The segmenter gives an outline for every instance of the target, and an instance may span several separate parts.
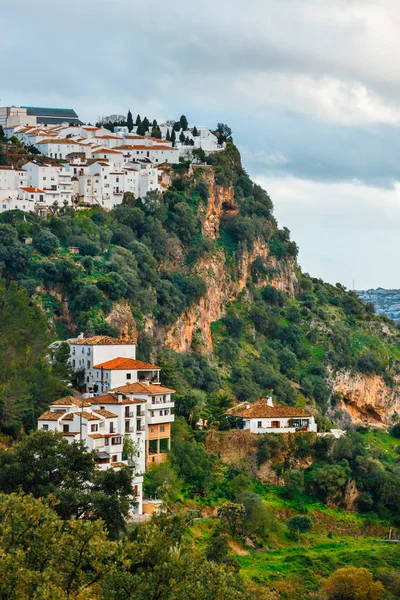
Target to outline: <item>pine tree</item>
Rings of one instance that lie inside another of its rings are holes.
[[[173,129],[171,137],[172,146],[175,147],[176,141],[176,133],[174,129]]]
[[[154,119],[152,125],[153,127],[157,127],[158,125],[157,121],[158,120]]]
[[[166,141],[171,141],[171,138],[170,131],[171,130],[167,129],[166,137]]]
[[[196,127],[197,126],[194,126],[193,131],[192,133],[194,137],[200,136],[199,135],[199,133]]]
[[[127,116],[127,123],[128,131],[131,132],[133,128],[133,120],[131,111],[129,109]]]
[[[185,143],[185,136],[183,132],[184,131],[182,131],[179,137],[179,141],[182,143]]]
[[[135,125],[138,126],[141,124],[141,118],[139,114],[138,113],[136,120]]]
[[[188,129],[188,122],[186,117],[184,116],[186,115],[182,115],[180,118],[180,125],[184,132],[185,131]]]

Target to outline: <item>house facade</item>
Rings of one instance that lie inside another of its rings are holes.
[[[231,409],[228,410],[226,414],[231,417],[236,417],[243,426],[243,429],[250,431],[252,433],[285,433],[308,432],[317,432],[317,425],[313,416],[305,411],[294,407],[284,406],[273,402],[272,398],[267,398],[252,403],[244,402]]]

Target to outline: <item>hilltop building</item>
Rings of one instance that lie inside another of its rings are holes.
[[[60,432],[69,442],[83,440],[87,448],[96,452],[96,463],[101,470],[118,469],[128,466],[134,469],[133,492],[138,504],[134,511],[142,514],[143,489],[143,475],[148,466],[164,461],[170,448],[171,424],[174,420],[174,403],[172,397],[174,390],[161,386],[159,382],[160,368],[135,360],[136,350],[135,345],[106,336],[97,336],[85,339],[81,336],[77,339],[69,340],[71,365],[76,374],[81,373],[88,391],[79,399],[72,396],[55,401],[38,419],[38,428]],[[129,437],[135,444],[135,456],[127,456],[124,450],[124,441]]]
[[[252,433],[293,433],[301,431],[304,432],[317,432],[317,426],[313,416],[302,410],[294,407],[284,406],[273,402],[271,397],[251,403],[244,402],[228,410],[226,414],[240,419],[243,425],[243,429],[250,431]]]

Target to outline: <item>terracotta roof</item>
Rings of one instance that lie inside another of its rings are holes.
[[[141,383],[140,381],[135,383],[129,383],[125,385],[115,388],[110,391],[118,391],[124,393],[135,393],[140,394],[155,395],[167,393],[174,393],[175,390],[163,387],[159,385]]]
[[[0,170],[13,170],[15,169],[11,166],[0,166]]]
[[[132,149],[141,150],[168,150],[179,151],[179,149],[171,146],[157,145],[150,144],[148,145],[134,145],[133,144]],[[120,150],[124,146],[119,146]]]
[[[98,148],[100,149],[93,150],[93,154],[99,154],[97,153],[104,154],[118,154],[120,155],[121,153],[116,151],[116,150],[105,148]]]
[[[131,343],[118,338],[114,338],[110,336],[94,336],[87,338],[79,339],[79,338],[71,341],[68,343],[75,345],[131,345]]]
[[[105,438],[118,437],[122,437],[120,433],[117,433],[113,432],[115,433],[103,433],[89,434],[89,437],[91,437],[95,439]]]
[[[61,420],[64,421],[73,421],[74,419],[74,413],[70,412],[72,413],[67,413],[63,415]],[[80,414],[79,412],[78,414]]]
[[[79,435],[79,432],[61,432],[63,436],[70,437],[76,437],[74,436]]]
[[[131,400],[125,397],[123,398],[122,402],[118,402],[117,396],[110,394],[104,394],[106,395],[94,397],[92,401],[92,405],[95,404],[103,405],[110,404],[133,404],[142,403],[146,401],[143,399],[134,398]],[[95,408],[93,410],[97,412]]]
[[[100,417],[92,413],[86,412],[87,411],[83,411],[78,413],[79,414],[81,414],[83,418],[89,421],[92,420],[100,420]]]
[[[44,193],[44,190],[38,189],[40,188],[23,187],[19,189],[23,189],[21,190],[31,193]]]
[[[116,415],[116,414],[104,409],[93,409],[94,412],[106,418],[115,418],[119,415]]]
[[[38,420],[57,421],[62,417],[64,413],[51,411],[52,410],[46,410],[38,419]]]
[[[74,396],[68,396],[57,400],[51,403],[51,406],[70,406],[87,407],[91,406],[91,403],[87,400],[82,398],[82,399],[75,398]]]
[[[274,406],[269,406],[266,401],[266,398],[252,403],[244,402],[226,411],[226,414],[247,419],[256,418],[262,418],[287,417],[291,418],[300,417],[311,417],[311,415],[300,409],[294,407],[284,406],[275,403]]]
[[[38,146],[40,144],[46,144],[50,143],[55,144],[69,144],[80,145],[72,139],[55,138],[51,138],[49,139],[44,139],[39,142],[37,142]]]
[[[108,370],[125,370],[156,369],[160,369],[160,367],[147,363],[129,358],[118,357],[107,361],[93,366],[93,368],[102,368]]]
[[[126,467],[127,465],[127,464],[120,462],[114,462],[116,463],[111,463],[111,467],[114,468],[119,468]]]

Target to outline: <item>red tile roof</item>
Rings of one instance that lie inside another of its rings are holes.
[[[126,405],[127,404],[131,405],[132,404],[136,404],[145,402],[145,399],[134,398],[131,400],[125,397],[123,398],[122,402],[119,402],[117,396],[112,394],[104,394],[106,395],[98,396],[92,399],[92,405],[122,404]],[[97,412],[95,408],[92,409]]]
[[[75,345],[131,345],[131,343],[124,340],[118,338],[114,338],[110,336],[94,336],[87,338],[81,338],[83,339],[78,338],[69,342],[70,344]]]
[[[51,403],[51,406],[70,406],[87,407],[91,406],[91,404],[88,400],[84,399],[79,399],[72,396],[68,396],[57,400]]]
[[[106,370],[128,370],[159,369],[161,368],[151,364],[129,358],[119,357],[93,366],[93,368],[102,368]]]
[[[108,418],[115,418],[119,415],[116,415],[116,414],[104,409],[93,409],[93,411],[103,417]]]
[[[38,189],[40,188],[23,187],[19,189],[21,189],[29,193],[44,193],[44,190]]]
[[[274,406],[269,406],[265,398],[261,400],[253,403],[244,402],[226,411],[226,414],[246,419],[259,418],[269,418],[280,417],[282,418],[311,417],[311,415],[303,410],[292,407],[285,406],[274,403]]]
[[[125,385],[113,389],[112,391],[118,391],[122,393],[133,393],[138,394],[157,395],[167,393],[174,393],[175,390],[163,387],[159,385],[149,384],[138,382],[133,383],[129,383]]]
[[[37,419],[39,420],[52,421],[57,421],[62,417],[64,413],[51,411],[52,410],[47,410]]]

